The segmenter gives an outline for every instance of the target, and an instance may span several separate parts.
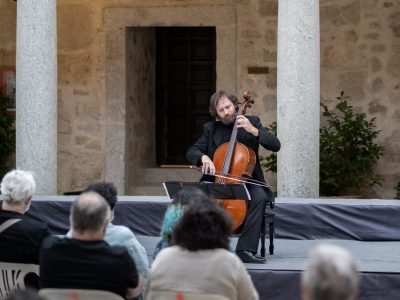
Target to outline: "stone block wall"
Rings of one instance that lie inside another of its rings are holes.
[[[82,189],[88,184],[105,178],[105,119],[107,115],[105,105],[107,100],[104,96],[104,43],[101,31],[102,23],[102,11],[100,6],[92,5],[98,1],[58,1],[57,11],[58,67],[58,191],[62,192]]]
[[[400,158],[398,154],[400,143],[399,125],[400,107],[400,1],[392,0],[359,0],[337,1],[329,0],[320,2],[321,38],[321,98],[332,107],[335,103],[335,97],[343,91],[352,98],[349,102],[359,111],[365,112],[369,118],[375,117],[378,129],[382,131],[377,141],[381,145],[385,147],[384,155],[377,165],[375,171],[384,176],[385,180],[382,187],[365,191],[370,197],[387,198],[392,198],[395,194],[393,187],[400,181]]]
[[[125,151],[126,155],[126,193],[129,195],[135,194],[135,188],[142,179],[143,168],[155,167],[155,88],[155,32],[154,28],[148,27],[131,27],[126,30],[127,62],[127,73],[126,83],[127,87],[126,118],[126,147]]]
[[[249,110],[248,114],[259,115],[264,127],[276,121],[277,93],[276,87],[277,83],[277,21],[278,1],[274,0],[260,0],[258,1],[237,1],[236,5],[238,38],[237,39],[237,86],[236,93],[241,94],[246,90],[250,90],[256,102],[254,106]],[[273,190],[276,190],[276,178],[275,174],[267,173],[266,180]],[[253,72],[248,69],[254,67],[267,69],[267,72]],[[271,153],[260,147],[260,154],[265,156]]]
[[[127,81],[126,47],[121,38],[126,32],[125,24],[136,27],[175,26],[217,26],[217,88],[226,88],[240,95],[247,89],[253,92],[256,103],[249,113],[259,115],[266,126],[276,120],[276,62],[277,0],[95,0],[58,0],[58,136],[58,191],[62,192],[81,189],[90,182],[104,179],[116,181],[122,193],[127,192],[130,179],[135,177],[133,149],[136,140],[135,129],[143,125],[136,114],[126,107],[135,95],[134,88],[127,86],[123,91],[118,83]],[[334,104],[333,98],[343,90],[352,97],[351,104],[371,117],[376,117],[378,126],[382,131],[378,142],[385,146],[385,154],[376,167],[376,172],[385,176],[384,186],[373,191],[367,191],[369,195],[381,198],[392,198],[394,194],[393,186],[400,180],[400,156],[396,154],[400,148],[400,28],[400,0],[325,0],[320,2],[321,38],[321,98],[330,105]],[[16,1],[0,1],[0,65],[15,65],[15,33]],[[145,147],[137,151],[148,154],[149,164],[155,161],[152,143],[149,138]],[[275,187],[275,176],[268,174],[267,179]],[[151,80],[142,78],[147,85],[151,86]],[[258,68],[262,72],[251,72],[252,67]],[[131,117],[136,119],[134,123],[125,122]],[[155,120],[150,118],[150,125]]]
[[[0,28],[3,28],[0,31],[0,66],[15,66],[16,48],[15,49],[16,39],[16,3],[12,1],[0,1]]]

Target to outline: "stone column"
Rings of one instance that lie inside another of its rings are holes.
[[[37,184],[37,194],[55,194],[57,190],[57,73],[56,0],[17,0],[17,7],[16,84],[16,166],[20,169],[33,171]]]
[[[279,0],[278,17],[277,92],[277,118],[278,136],[282,144],[281,150],[278,154],[278,197],[296,197],[310,198],[319,197],[319,149],[320,91],[320,45],[319,12],[319,0]]]

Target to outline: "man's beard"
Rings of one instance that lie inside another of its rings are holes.
[[[234,123],[236,119],[236,111],[233,115],[225,116],[224,118],[220,118],[220,121],[225,125],[230,125]]]

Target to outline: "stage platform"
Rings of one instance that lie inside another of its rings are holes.
[[[300,291],[299,287],[301,274],[307,264],[309,251],[318,244],[323,243],[327,243],[342,246],[352,253],[356,259],[359,271],[361,272],[361,286],[359,300],[379,300],[400,299],[400,242],[372,242],[345,240],[336,240],[332,239],[324,240],[295,240],[275,239],[275,245],[276,253],[273,255],[267,255],[267,264],[245,264],[260,295],[260,299],[271,300],[300,300]],[[149,256],[149,261],[152,261],[152,252],[160,237],[138,236],[138,239],[146,249]],[[237,239],[233,238],[231,242],[231,249],[235,248]]]
[[[362,279],[359,300],[389,300],[400,299],[400,201],[393,200],[323,199],[294,199],[278,198],[274,209],[276,230],[275,235],[275,255],[267,255],[267,264],[245,264],[260,295],[260,299],[272,300],[300,300],[299,284],[301,273],[306,265],[309,250],[321,242],[342,245],[356,257]],[[165,197],[127,197],[119,197],[114,223],[123,224],[131,228],[146,248],[150,260],[156,242],[157,242],[163,215],[170,201]],[[40,219],[48,223],[50,228],[54,234],[65,234],[69,227],[68,218],[71,203],[77,196],[36,196],[28,213],[32,218]],[[233,238],[231,244],[233,250],[237,240]]]
[[[366,241],[400,241],[400,200],[383,200],[373,199],[369,200],[347,199],[298,199],[278,198],[274,210],[276,227],[275,236],[278,238],[299,240],[304,239],[344,239]],[[158,236],[164,213],[170,201],[167,197],[154,196],[124,196],[119,198],[114,219],[114,224],[123,224],[129,227],[137,234],[148,236]],[[40,218],[48,223],[54,234],[63,234],[69,230],[68,217],[71,203],[77,196],[36,196],[28,213],[33,218]]]

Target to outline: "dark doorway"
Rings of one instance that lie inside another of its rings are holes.
[[[208,109],[210,96],[215,92],[216,84],[216,38],[215,27],[157,27],[156,32],[156,125],[157,130],[156,137],[157,161],[159,165],[188,164],[185,158],[185,153],[187,149],[202,133],[203,124],[210,119]]]

